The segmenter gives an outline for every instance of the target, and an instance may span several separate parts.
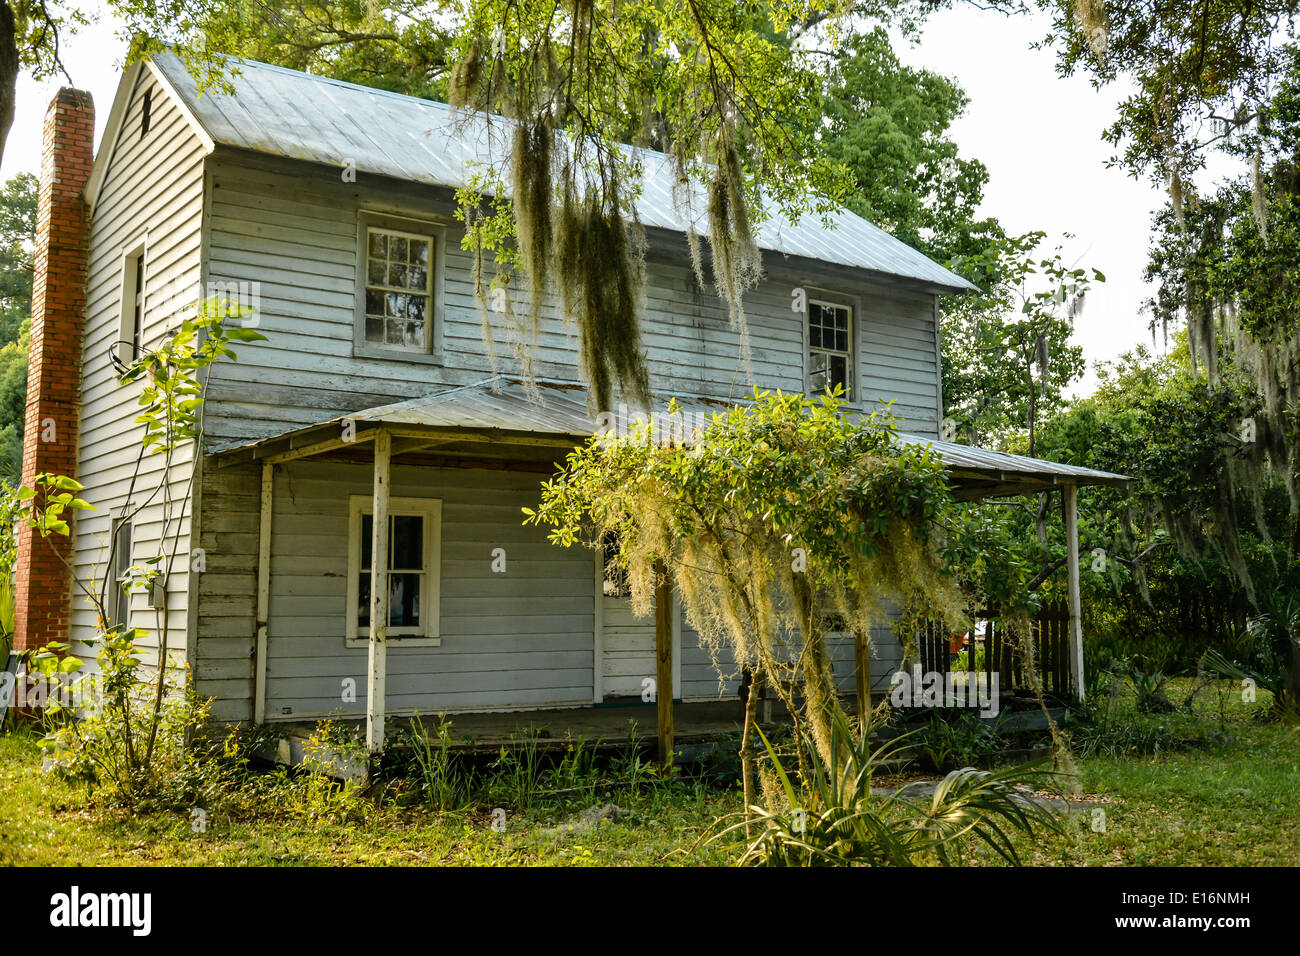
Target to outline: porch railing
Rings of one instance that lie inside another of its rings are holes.
[[[937,622],[927,622],[918,638],[918,648],[923,672],[945,674],[964,671],[974,675],[998,673],[999,689],[1002,694],[1032,694],[1028,664],[1004,621],[992,610],[975,614],[977,625],[963,636],[954,635]],[[1033,646],[1044,693],[1064,698],[1070,694],[1068,608],[1062,603],[1044,606],[1031,620]],[[964,650],[965,662],[959,660]]]

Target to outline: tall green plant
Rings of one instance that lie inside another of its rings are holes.
[[[99,623],[96,672],[80,679],[72,704],[44,708],[49,732],[42,745],[56,755],[55,766],[90,779],[130,805],[155,785],[164,768],[156,759],[161,748],[163,765],[176,761],[176,748],[202,719],[203,707],[184,687],[180,695],[169,695],[168,614],[165,583],[175,566],[184,536],[183,518],[194,476],[191,468],[185,493],[178,495],[172,481],[172,466],[179,448],[202,440],[202,411],[207,378],[201,374],[222,358],[237,359],[230,344],[266,339],[252,327],[226,324],[227,318],[245,318],[249,311],[211,298],[182,321],[175,332],[156,349],[141,355],[122,377],[123,381],[143,381],[136,422],[144,426],[140,454],[163,455],[158,491],[141,499],[158,502],[159,553],[132,568],[125,590],[151,588],[157,581],[162,598],[157,614],[157,659],[152,678],[145,676],[140,643],[148,631],[111,622],[107,589],[118,586],[106,573],[100,579],[82,580],[59,547],[52,550],[66,566],[75,586],[95,609]],[[94,507],[77,496],[84,486],[69,477],[43,473],[18,493],[24,507],[22,519],[41,539],[70,536],[71,513]],[[57,644],[32,655],[30,665],[79,669],[81,662],[67,654],[68,646]],[[133,517],[146,506],[140,503],[128,516]]]
[[[926,802],[910,795],[908,787],[888,794],[873,794],[872,779],[883,763],[910,748],[905,738],[873,747],[869,723],[856,735],[841,715],[832,724],[837,741],[828,763],[817,753],[810,754],[812,773],[802,784],[783,764],[781,756],[761,732],[771,773],[780,784],[776,800],[750,808],[756,820],[727,824],[709,839],[720,841],[746,834],[739,865],[786,866],[850,865],[895,866],[934,865],[949,866],[960,862],[963,851],[973,843],[984,844],[1009,865],[1021,862],[1012,839],[1013,833],[1064,832],[1060,816],[1021,791],[1028,784],[1039,790],[1048,776],[1044,761],[993,772],[967,767],[948,773]]]

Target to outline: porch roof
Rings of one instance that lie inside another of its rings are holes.
[[[372,408],[254,440],[212,448],[220,463],[254,460],[279,462],[333,452],[367,440],[381,427],[396,436],[411,440],[404,448],[394,448],[394,455],[437,445],[444,451],[451,445],[493,443],[531,448],[534,453],[571,447],[582,442],[596,432],[598,426],[587,411],[584,387],[576,383],[537,381],[533,395],[518,378],[499,377],[414,399]],[[898,441],[907,446],[928,446],[947,465],[957,499],[966,500],[1031,493],[1064,484],[1125,486],[1129,480],[1126,476],[1078,466],[990,450],[901,432]],[[724,410],[736,403],[705,397],[677,398],[685,421]],[[353,422],[354,434],[348,441],[339,437],[348,421]]]

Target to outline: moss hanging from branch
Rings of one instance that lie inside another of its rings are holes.
[[[728,144],[710,185],[708,206],[710,247],[714,280],[718,293],[727,305],[731,326],[739,335],[742,358],[751,377],[748,329],[743,306],[743,295],[756,284],[761,276],[761,256],[752,231],[738,155],[734,147]]]
[[[756,205],[764,192],[791,219],[810,211],[828,212],[845,194],[851,181],[845,170],[821,157],[821,95],[826,76],[813,55],[791,40],[808,22],[827,26],[829,43],[841,42],[832,27],[849,9],[823,0],[738,14],[734,5],[718,0],[696,0],[684,5],[629,5],[607,0],[561,0],[553,2],[470,0],[455,38],[449,98],[455,106],[476,110],[474,122],[499,115],[512,138],[508,158],[498,152],[460,193],[462,207],[493,205],[485,217],[462,216],[469,231],[462,244],[474,257],[496,254],[497,279],[476,286],[480,295],[503,286],[507,275],[522,271],[530,282],[528,317],[514,331],[523,343],[519,358],[526,380],[549,293],[567,301],[583,342],[582,364],[594,410],[612,408],[616,395],[643,404],[649,396],[649,376],[639,336],[645,277],[645,241],[637,216],[643,155],[624,144],[653,145],[667,153],[688,192],[698,185],[707,205],[713,283],[737,332],[744,366],[749,370],[748,334],[742,301],[761,273],[753,222],[766,212]],[[704,285],[702,256],[693,216],[685,222],[696,278]]]
[[[530,313],[531,327],[535,338],[549,285],[550,267],[554,254],[552,216],[552,161],[553,131],[544,123],[520,124],[515,132],[512,152],[513,208],[520,260],[526,269],[530,285]]]
[[[555,263],[564,311],[576,321],[579,331],[581,364],[589,385],[588,404],[593,414],[613,408],[615,382],[635,407],[649,408],[651,400],[648,366],[641,345],[639,315],[644,295],[644,241],[638,222],[628,222],[594,190],[580,197],[576,186],[569,182],[556,218]],[[608,180],[615,180],[618,174],[612,166],[604,171]]]

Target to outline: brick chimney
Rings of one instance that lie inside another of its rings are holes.
[[[90,173],[93,152],[94,108],[91,93],[63,87],[51,103],[45,118],[39,194],[23,460],[22,483],[31,487],[35,475],[47,472],[75,477],[81,390],[82,342],[88,224],[82,193]],[[73,583],[55,548],[66,558],[71,556],[70,539],[56,535],[44,540],[24,526],[19,528],[16,580],[15,649],[33,648],[68,637]]]

